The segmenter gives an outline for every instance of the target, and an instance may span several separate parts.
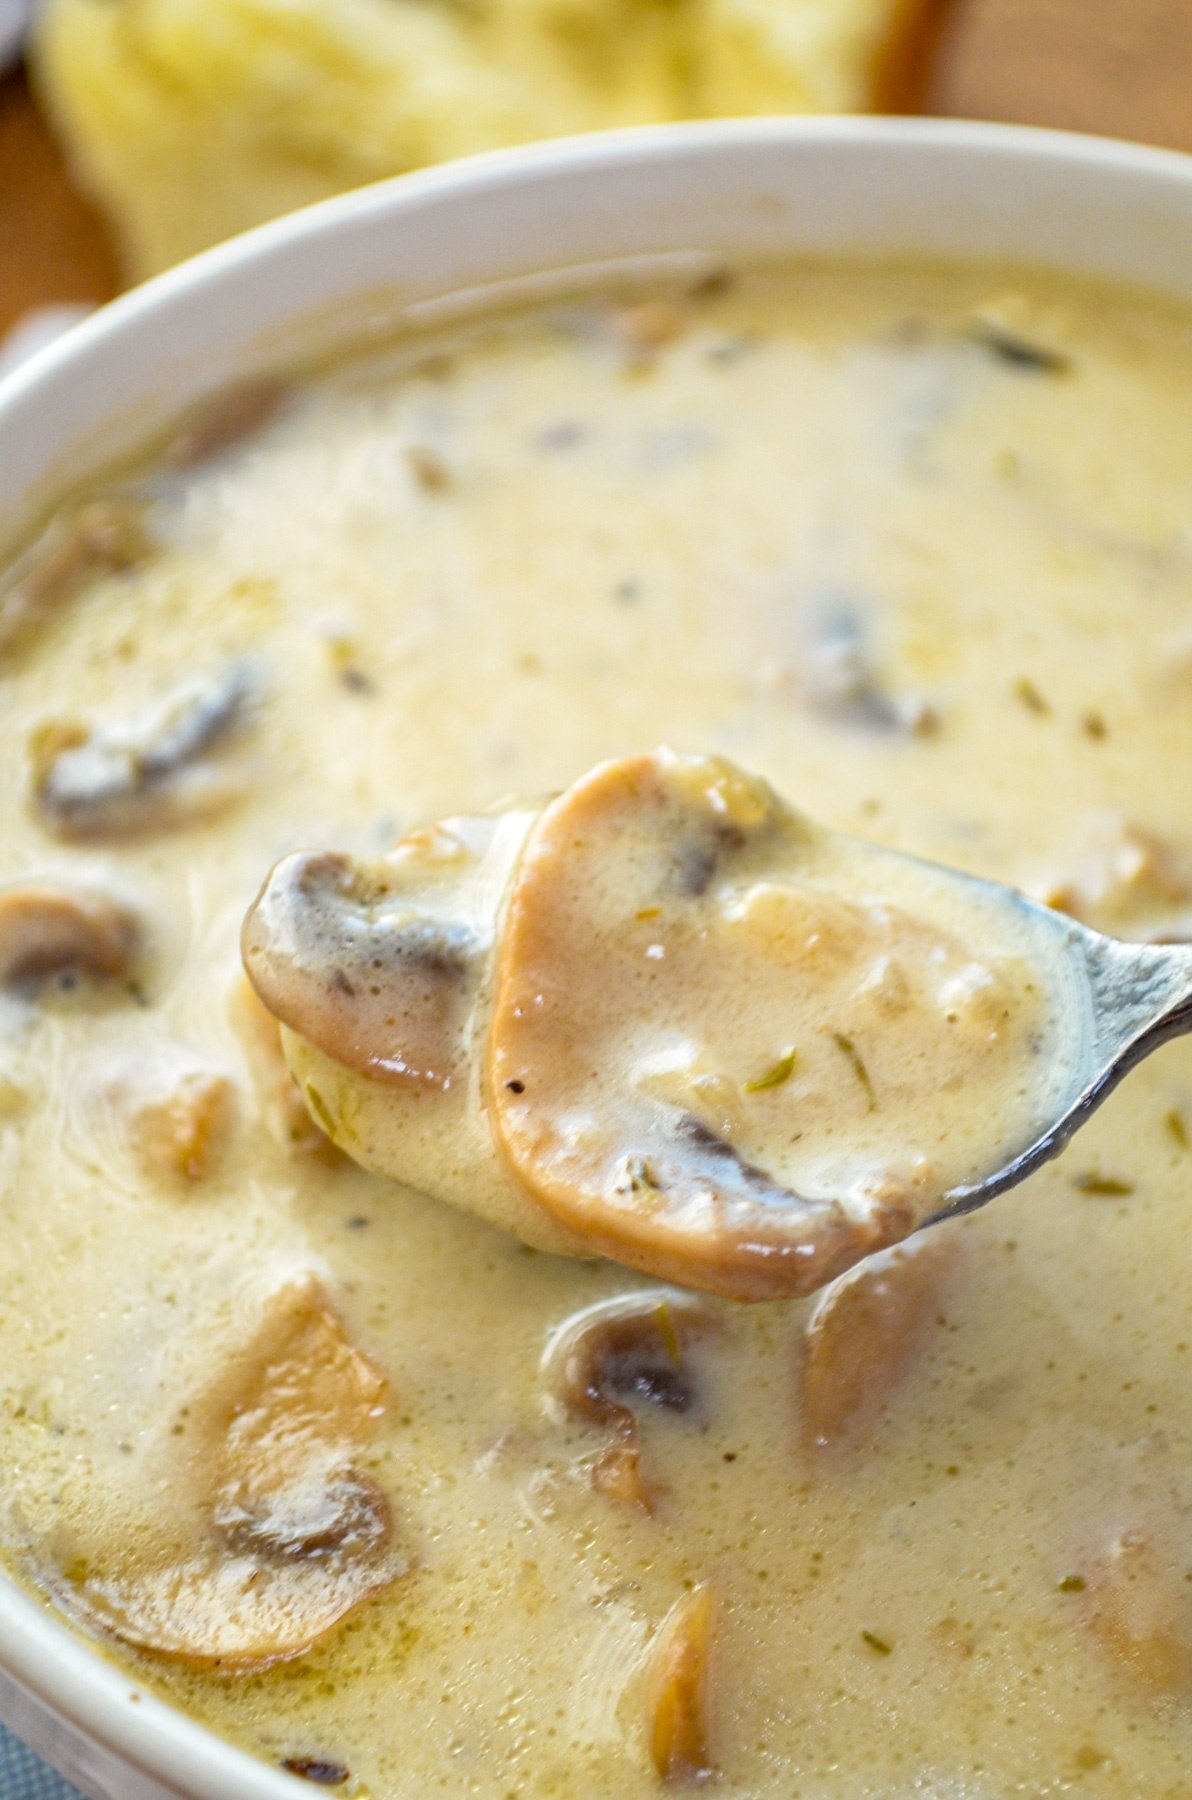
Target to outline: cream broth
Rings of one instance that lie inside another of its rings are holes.
[[[1064,1157],[983,1214],[884,1252],[810,1299],[747,1307],[663,1288],[612,1263],[549,1256],[337,1157],[302,1105],[240,971],[240,922],[271,865],[294,849],[331,846],[365,860],[452,810],[564,790],[597,763],[664,743],[753,769],[829,826],[1020,885],[1125,936],[1176,935],[1192,927],[1192,803],[1178,774],[1192,759],[1191,335],[1186,313],[1031,273],[801,267],[630,304],[596,299],[359,359],[247,407],[194,430],[151,470],[58,522],[0,589],[0,796],[6,891],[0,911],[0,1176],[5,1220],[0,1345],[0,1520],[10,1563],[124,1667],[265,1759],[349,1795],[648,1796],[707,1774],[740,1800],[1081,1793],[1185,1800],[1192,1761],[1192,1287],[1182,1277],[1184,1195],[1192,1182],[1192,1049],[1172,1045],[1132,1076]]]
[[[294,1079],[335,1143],[359,1162],[506,1227],[535,1247],[595,1255],[728,1298],[754,1300],[805,1295],[940,1212],[946,1195],[993,1174],[1038,1139],[1062,1107],[1056,1075],[1067,1067],[1066,1011],[1046,967],[1056,956],[1032,912],[1001,891],[820,828],[731,761],[658,750],[603,763],[545,806],[448,821],[410,834],[390,855],[366,863],[330,853],[299,853],[278,865],[247,917],[241,948],[253,988],[279,1022]]]

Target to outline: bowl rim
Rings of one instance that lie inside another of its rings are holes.
[[[1149,182],[1173,183],[1186,190],[1192,175],[1192,154],[1147,144],[1054,128],[976,120],[898,115],[833,114],[719,119],[634,126],[573,135],[479,153],[377,181],[310,204],[230,237],[112,298],[0,378],[0,414],[59,367],[88,354],[134,328],[146,316],[235,277],[239,270],[309,238],[338,233],[471,188],[478,197],[521,176],[574,175],[612,169],[641,160],[677,160],[690,151],[729,150],[743,146],[847,146],[877,155],[913,148],[986,157],[1025,165],[1041,161],[1085,172],[1129,172]]]
[[[636,127],[489,152],[379,182],[317,203],[219,244],[119,296],[0,379],[0,418],[34,400],[44,383],[137,333],[146,319],[237,283],[245,273],[298,245],[373,226],[389,228],[415,206],[469,193],[480,199],[526,177],[577,177],[751,146],[781,150],[841,147],[878,157],[907,150],[1006,162],[1026,172],[1043,163],[1094,178],[1107,173],[1134,175],[1143,185],[1176,186],[1192,217],[1192,157],[1171,150],[1049,129],[961,120],[870,116],[822,116],[718,120]],[[293,1800],[293,1778],[237,1747],[150,1690],[106,1657],[103,1646],[78,1635],[45,1602],[0,1569],[0,1675],[66,1727],[181,1800]],[[301,314],[281,292],[275,310],[279,325]]]

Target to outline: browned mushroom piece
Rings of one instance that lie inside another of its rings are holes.
[[[1078,869],[1070,876],[1043,886],[1041,897],[1046,903],[1103,930],[1130,937],[1185,937],[1192,926],[1192,859],[1183,848],[1153,830],[1128,818],[1103,819],[1082,855]]]
[[[215,1071],[188,1068],[161,1085],[162,1089],[129,1101],[128,1131],[139,1163],[152,1178],[190,1185],[203,1181],[215,1171],[231,1137],[236,1108],[235,1088],[228,1077]]]
[[[874,1256],[842,1276],[815,1298],[801,1339],[803,1440],[808,1451],[851,1443],[872,1427],[886,1405],[909,1375],[938,1322],[942,1295],[954,1267],[959,1247],[954,1227],[942,1227]]]
[[[395,1547],[389,1502],[359,1461],[386,1407],[387,1382],[379,1368],[355,1345],[317,1278],[304,1276],[274,1293],[254,1334],[182,1414],[162,1459],[161,1489],[171,1497],[165,1516],[135,1531],[122,1522],[115,1544],[77,1557],[56,1582],[68,1604],[95,1626],[139,1648],[182,1661],[240,1669],[261,1668],[300,1655],[405,1570]]]
[[[96,499],[55,520],[37,542],[13,566],[0,587],[0,651],[7,656],[23,648],[63,605],[75,597],[88,583],[107,575],[123,573],[146,561],[154,552],[154,544],[144,525],[143,508],[132,502]]]
[[[409,834],[385,857],[362,862],[339,854],[302,853],[285,858],[273,869],[245,921],[241,943],[245,971],[260,1002],[282,1028],[281,1041],[304,1105],[333,1143],[365,1167],[437,1194],[445,1169],[461,1204],[542,1249],[585,1254],[583,1240],[561,1228],[502,1166],[487,1128],[476,1130],[471,1110],[478,1046],[502,897],[535,812],[517,809],[491,816],[453,818]]]
[[[54,978],[88,978],[96,981],[113,980],[129,976],[141,936],[140,920],[131,909],[100,891],[45,884],[0,889],[0,988],[30,992]]]
[[[406,1088],[447,1089],[466,1067],[465,1025],[474,1002],[487,939],[444,905],[471,851],[445,828],[408,837],[390,855],[367,863],[336,853],[297,853],[276,867],[245,924],[242,942],[244,963],[252,985],[274,1017],[349,1070]]]
[[[655,1493],[641,1472],[641,1443],[635,1404],[683,1414],[699,1407],[698,1383],[687,1355],[689,1345],[714,1329],[714,1319],[706,1304],[679,1290],[653,1289],[600,1301],[564,1323],[548,1340],[541,1368],[549,1392],[567,1416],[598,1427],[610,1441],[592,1466],[593,1485],[602,1493],[649,1516],[654,1511]]]
[[[647,1739],[651,1763],[659,1778],[670,1785],[696,1785],[711,1781],[717,1771],[710,1750],[710,1664],[715,1613],[715,1594],[710,1584],[700,1584],[677,1603],[663,1623],[649,1649],[646,1686]]]
[[[243,976],[234,983],[229,1004],[232,1023],[242,1044],[254,1086],[269,1130],[281,1145],[296,1156],[315,1155],[338,1161],[341,1153],[313,1119],[287,1063],[283,1049],[279,1022],[260,1001],[253,987]]]
[[[800,690],[810,708],[828,719],[880,734],[928,736],[939,727],[937,710],[920,696],[896,694],[882,678],[870,637],[858,607],[845,599],[827,615],[806,651],[800,675]]]
[[[243,926],[244,966],[262,1002],[282,1024],[285,1053],[317,1122],[362,1165],[473,1211],[543,1249],[607,1257],[667,1281],[746,1301],[810,1293],[931,1216],[944,1194],[1005,1161],[1008,1141],[1029,1142],[1045,1093],[1035,1067],[1047,1047],[1051,997],[1019,914],[937,871],[822,829],[784,804],[769,785],[723,759],[658,750],[600,765],[544,807],[446,823],[410,837],[377,862],[309,853],[285,859],[270,875]]]
[[[119,839],[170,828],[206,817],[226,806],[235,789],[215,765],[214,753],[224,748],[248,717],[253,685],[247,669],[237,665],[213,675],[186,681],[143,717],[118,724],[93,725],[67,720],[50,722],[34,733],[30,746],[33,807],[39,822],[56,836],[69,841]]]
[[[289,386],[280,379],[264,376],[235,383],[198,403],[183,422],[167,447],[165,459],[168,465],[181,470],[189,470],[235,450],[264,430],[278,417],[289,396]]]
[[[1075,1568],[1058,1585],[1093,1637],[1139,1691],[1160,1700],[1192,1698],[1192,1603],[1188,1591],[1182,1530],[1157,1529],[1155,1519],[1144,1524],[1136,1518],[1129,1526],[1115,1525],[1077,1559]]]
[[[753,1300],[811,1292],[866,1255],[908,1235],[923,1204],[913,1166],[901,1173],[890,1157],[907,1145],[897,1106],[879,1114],[873,1075],[849,1034],[865,1022],[893,1097],[927,1044],[959,1092],[970,1055],[985,1063],[999,1039],[974,1020],[957,1030],[963,1013],[940,991],[915,991],[895,1018],[873,976],[899,956],[934,982],[962,978],[973,961],[963,941],[891,903],[859,905],[832,885],[850,879],[847,850],[836,864],[829,835],[785,806],[770,787],[724,761],[659,751],[600,766],[544,809],[518,865],[498,954],[485,1086],[496,1135],[513,1171],[553,1217],[600,1253],[668,1280],[732,1298]],[[749,1096],[748,1130],[729,1138],[705,1117],[699,1070],[707,1066]],[[821,1122],[837,1133],[818,1168],[807,1159],[807,1145]],[[785,1034],[802,1049],[787,1081],[770,1084],[775,1065],[786,1067]],[[1012,1017],[1013,991],[983,970]]]

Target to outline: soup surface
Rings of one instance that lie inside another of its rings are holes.
[[[812,1299],[747,1306],[662,1289],[614,1264],[538,1254],[466,1215],[370,1176],[334,1151],[302,1105],[240,971],[239,927],[271,864],[303,846],[375,857],[420,823],[566,787],[598,761],[667,744],[755,769],[824,824],[1016,884],[1123,936],[1181,935],[1192,920],[1192,590],[1192,332],[1182,311],[1021,271],[809,267],[702,283],[696,291],[580,300],[358,358],[282,392],[245,393],[187,428],[149,471],[61,516],[1,589],[0,1199],[0,1523],[10,1562],[113,1658],[260,1757],[348,1795],[637,1798],[706,1775],[741,1800],[1188,1794],[1192,1749],[1192,1304],[1181,1202],[1192,1183],[1192,1049],[1175,1044],[1134,1074],[1062,1159],[986,1212],[888,1253]],[[893,1098],[876,1043],[855,1045],[879,1108]]]

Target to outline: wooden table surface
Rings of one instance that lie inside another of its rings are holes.
[[[1027,122],[1094,131],[1192,150],[1192,0],[940,0],[939,20],[916,76],[916,99],[925,111],[940,114]],[[52,302],[101,300],[118,290],[119,269],[101,223],[71,187],[63,164],[20,76],[0,81],[0,332],[31,307]]]

